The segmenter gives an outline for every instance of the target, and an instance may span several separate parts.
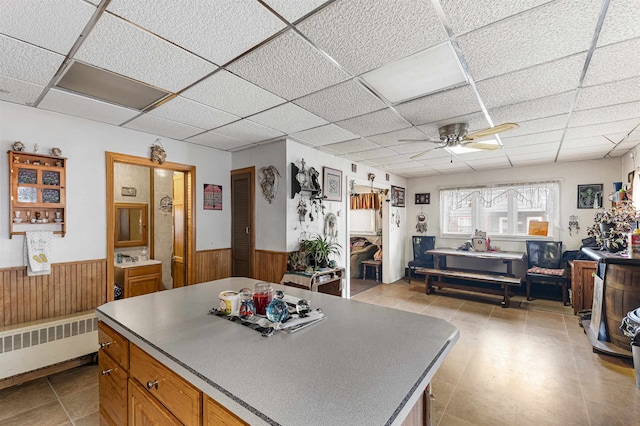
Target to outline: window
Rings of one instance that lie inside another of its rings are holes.
[[[553,236],[554,224],[558,222],[559,212],[559,182],[540,182],[533,183],[464,188],[444,189],[440,191],[440,207],[441,229],[444,234],[457,234],[468,237],[476,230],[486,231],[490,235],[497,235],[515,237],[527,237],[529,221],[549,221],[549,236]]]

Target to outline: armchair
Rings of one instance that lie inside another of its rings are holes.
[[[526,244],[528,264],[528,269],[526,275],[526,292],[527,300],[532,300],[531,295],[531,283],[547,284],[561,286],[563,304],[568,305],[567,275],[566,270],[563,266],[562,241],[549,241],[527,240]]]
[[[433,255],[427,255],[425,251],[435,248],[435,236],[412,236],[413,260],[408,262],[408,281],[410,284],[412,275],[417,268],[434,268],[434,262]]]

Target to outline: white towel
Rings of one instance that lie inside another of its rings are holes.
[[[51,270],[50,258],[53,235],[53,231],[27,231],[25,236],[24,253],[24,257],[27,268],[27,275],[30,276],[50,274]]]

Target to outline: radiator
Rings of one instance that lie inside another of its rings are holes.
[[[45,322],[33,323],[21,327],[17,327],[0,331],[0,379],[2,379],[20,374],[96,352],[98,347],[97,319],[94,312],[84,314],[55,319]]]

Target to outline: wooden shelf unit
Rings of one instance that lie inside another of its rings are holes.
[[[10,196],[10,238],[14,235],[24,235],[27,230],[53,230],[54,234],[65,236],[66,232],[66,158],[19,151],[8,151],[9,164]]]

